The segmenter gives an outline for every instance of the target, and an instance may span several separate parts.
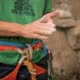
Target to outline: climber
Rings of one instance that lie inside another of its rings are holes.
[[[41,67],[43,66],[43,64],[45,64],[46,64],[46,66],[44,65],[44,66],[45,68],[47,65],[47,60],[46,59],[45,63],[41,63],[39,62],[43,59],[48,56],[46,47],[45,46],[43,40],[47,40],[49,36],[50,35],[54,32],[56,31],[55,24],[53,22],[53,17],[57,16],[57,12],[51,12],[52,8],[52,0],[34,0],[36,1],[30,0],[0,0],[0,48],[1,46],[0,51],[0,64],[4,64],[9,66],[10,65],[15,66],[16,64],[16,67],[21,57],[21,54],[15,50],[15,46],[17,50],[17,48],[23,49],[21,48],[25,48],[28,46],[25,44],[35,45],[41,42],[41,43],[43,47],[41,49],[39,48],[35,50],[33,50],[32,57],[32,61],[36,64]],[[47,78],[45,75],[44,78],[45,76],[47,80]],[[1,78],[4,79],[4,78],[5,77]],[[43,78],[40,79],[43,80]],[[37,47],[39,47],[38,45]]]

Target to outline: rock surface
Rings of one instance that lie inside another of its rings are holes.
[[[73,75],[71,74],[76,72],[77,62],[77,56],[75,52],[75,50],[74,52],[68,43],[67,39],[66,38],[65,33],[60,30],[57,30],[54,34],[50,36],[48,41],[46,43],[47,46],[52,50],[53,54],[53,63],[54,73],[56,78],[55,80],[56,80],[56,79],[58,80],[59,79],[60,80],[64,79],[68,79],[69,76],[67,75]],[[56,76],[59,76],[58,79]],[[52,44],[51,42],[52,40]]]
[[[57,27],[62,28],[70,28],[75,27],[75,20],[71,18],[54,18],[54,23],[55,23]]]
[[[67,6],[65,3],[66,7],[67,8],[61,7],[64,6],[64,5],[61,6],[61,1],[62,1],[64,0],[53,0],[53,4],[54,10],[56,9],[60,9],[65,10],[66,8],[66,11],[70,11],[72,12],[72,16],[67,18],[65,16],[67,15],[64,15],[63,19],[62,17],[61,19],[62,15],[61,16],[61,17],[54,18],[54,22],[55,22],[57,26],[56,25],[57,31],[50,36],[48,41],[46,42],[45,42],[48,47],[52,50],[53,54],[53,60],[52,65],[53,63],[54,74],[55,80],[80,80],[80,8],[79,10],[80,6],[80,0],[65,0],[66,3],[67,1],[67,5],[68,4],[71,6]],[[74,5],[75,2],[75,7]]]
[[[67,32],[67,36],[69,43],[70,44],[72,48],[78,50],[76,49],[80,49],[80,21],[76,21],[76,26],[75,27],[68,30]]]

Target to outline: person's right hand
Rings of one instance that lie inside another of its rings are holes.
[[[43,40],[48,39],[48,35],[49,35],[56,31],[55,27],[55,23],[54,25],[53,22],[50,20],[49,20],[46,22],[41,22],[44,20],[44,16],[39,20],[35,21],[29,24],[24,25],[24,27],[22,27],[21,34],[21,36],[29,38],[35,38]]]

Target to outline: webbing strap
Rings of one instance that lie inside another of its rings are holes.
[[[12,46],[14,46],[20,48],[25,48],[26,46],[26,45],[18,43],[11,42],[5,41],[0,41],[0,45]]]
[[[31,44],[35,44],[39,42],[39,41],[42,42],[42,47],[45,55],[47,55],[48,51],[47,53],[47,49],[43,41],[40,40],[38,41],[33,40],[33,43]]]
[[[22,63],[26,57],[27,56],[22,56],[17,65],[15,69],[9,74],[1,79],[0,80],[16,80],[17,75]]]

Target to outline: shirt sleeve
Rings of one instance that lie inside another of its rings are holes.
[[[45,5],[44,10],[44,14],[48,13],[52,11],[52,0],[45,0]]]

